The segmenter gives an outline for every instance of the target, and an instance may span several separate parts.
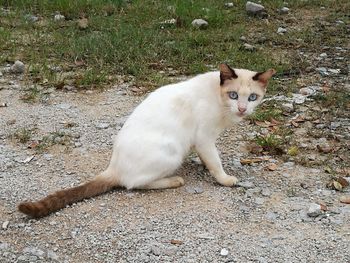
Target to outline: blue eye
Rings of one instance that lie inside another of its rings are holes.
[[[238,95],[237,92],[231,91],[232,92],[228,92],[229,97],[234,100],[237,100],[238,99]]]
[[[257,98],[258,97],[257,94],[253,93],[249,95],[251,96],[248,97],[248,101],[255,101]]]

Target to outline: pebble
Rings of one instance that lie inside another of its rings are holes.
[[[321,205],[314,203],[310,205],[308,210],[307,215],[310,217],[317,217],[321,215],[322,214],[323,214],[322,208]]]
[[[255,49],[256,48],[252,45],[245,43],[243,46],[244,49],[250,51],[254,51]]]
[[[107,123],[98,123],[97,125],[96,123],[96,128],[99,129],[106,129],[111,125]]]
[[[60,14],[56,14],[54,17],[54,21],[58,21],[65,20],[65,16],[64,16]]]
[[[328,56],[327,53],[322,53],[318,56],[321,58],[326,58]]]
[[[247,189],[249,188],[253,188],[254,186],[255,185],[251,182],[249,181],[246,181],[242,182],[238,182],[237,185],[238,187],[242,187]]]
[[[27,247],[23,249],[23,253],[27,253],[34,256],[41,258],[43,258],[45,256],[45,252],[40,249],[33,247]]]
[[[229,252],[226,248],[222,248],[224,249],[221,249],[220,254],[222,256],[227,256]]]
[[[242,41],[246,41],[248,39],[244,36],[241,36],[239,39]]]
[[[271,195],[271,191],[269,189],[265,188],[263,190],[262,188],[261,194],[266,197],[272,196]]]
[[[4,223],[3,221],[2,228],[2,229],[6,230],[8,228],[9,222],[10,221],[5,221]]]
[[[341,126],[343,124],[340,122],[331,122],[330,125],[330,129],[333,130],[334,130]]]
[[[51,250],[48,250],[47,253],[47,258],[52,260],[56,260],[56,262],[59,258],[55,252]]]
[[[224,6],[227,8],[233,8],[234,6],[235,5],[231,2],[227,2],[229,3],[225,3]]]
[[[288,14],[290,9],[287,7],[283,7],[278,11],[282,14]]]
[[[328,69],[328,73],[329,72],[335,75],[336,75],[340,73],[340,70],[338,69]]]
[[[24,19],[30,22],[36,22],[40,19],[38,17],[30,14],[28,14],[24,16]]]
[[[301,88],[299,91],[300,94],[307,96],[314,95],[316,92],[317,91],[312,88],[308,87],[303,87],[305,88]]]
[[[197,19],[193,20],[191,24],[192,24],[192,26],[196,28],[203,29],[207,28],[209,24],[208,23],[206,20],[202,19]]]
[[[281,105],[281,109],[284,111],[289,113],[294,112],[294,105],[291,103],[284,103]]]
[[[253,2],[248,1],[246,4],[246,11],[250,14],[251,14],[255,15],[260,13],[264,11],[265,11],[265,7],[263,5],[257,4]]]
[[[201,186],[189,187],[190,186],[186,187],[186,191],[189,193],[194,194],[200,194],[204,192],[204,190]]]
[[[316,70],[323,76],[327,76],[330,74],[327,72],[327,68],[323,67],[316,68]]]
[[[287,32],[287,29],[283,28],[284,27],[279,27],[277,31],[278,34],[283,34]]]
[[[24,73],[25,69],[25,66],[23,62],[18,60],[11,66],[10,71],[13,73],[17,73],[19,74]]]
[[[255,202],[254,200],[255,204],[259,205],[263,205],[265,201],[264,198],[261,198],[257,197],[256,199],[255,197]]]

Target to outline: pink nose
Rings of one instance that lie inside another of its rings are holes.
[[[247,108],[243,107],[238,107],[239,112],[244,113],[245,112]]]

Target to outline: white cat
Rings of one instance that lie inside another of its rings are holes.
[[[154,189],[173,188],[185,185],[182,177],[172,175],[181,164],[192,147],[196,150],[201,160],[219,183],[225,186],[234,186],[237,182],[237,178],[226,174],[223,168],[215,143],[220,133],[226,128],[239,121],[245,116],[251,114],[261,101],[266,91],[268,81],[276,71],[272,69],[259,73],[243,69],[231,69],[227,64],[220,64],[220,71],[202,74],[186,81],[161,87],[149,95],[134,111],[125,123],[115,140],[111,161],[107,169],[91,181],[76,187],[56,192],[39,201],[21,203],[18,207],[20,211],[33,217],[41,217],[58,210],[69,204],[103,193],[117,187],[124,187],[128,189]]]

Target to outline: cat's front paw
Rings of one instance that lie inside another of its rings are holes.
[[[219,183],[225,186],[230,187],[231,187],[237,184],[238,183],[238,179],[234,176],[228,176],[226,177],[221,180],[220,181]]]

